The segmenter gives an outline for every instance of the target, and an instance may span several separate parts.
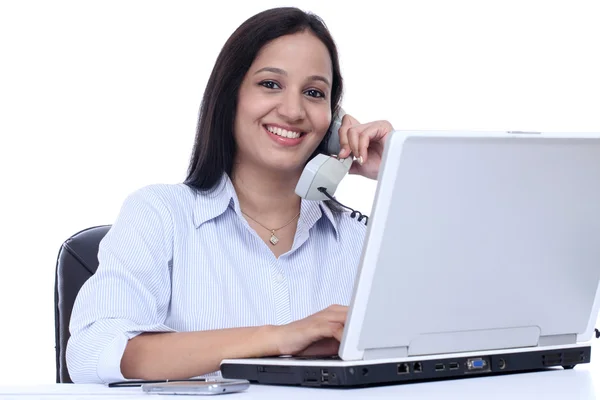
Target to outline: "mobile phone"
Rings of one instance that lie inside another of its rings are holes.
[[[248,380],[236,379],[223,379],[225,380],[184,382],[170,382],[146,384],[142,384],[142,391],[149,394],[176,395],[216,395],[243,391],[249,388],[250,383]]]

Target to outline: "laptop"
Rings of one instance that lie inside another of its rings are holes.
[[[591,344],[600,307],[600,134],[575,133],[396,131],[388,136],[349,312],[337,356],[328,358],[291,356],[223,360],[220,367],[222,377],[266,384],[326,387],[352,387],[523,372],[558,367],[568,369],[590,361]]]

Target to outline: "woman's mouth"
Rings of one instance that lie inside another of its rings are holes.
[[[296,145],[301,142],[306,134],[306,132],[295,131],[286,129],[280,127],[269,125],[263,125],[265,130],[273,140],[275,140],[278,144],[286,146],[291,146]]]
[[[288,130],[278,127],[267,125],[265,125],[265,128],[271,133],[278,136],[286,138],[296,139],[302,136],[305,133],[301,132]]]

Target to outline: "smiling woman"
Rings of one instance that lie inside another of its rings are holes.
[[[280,37],[270,42],[261,49],[242,82],[238,96],[238,111],[235,122],[234,135],[238,148],[233,174],[234,184],[237,180],[248,182],[254,176],[268,174],[283,182],[292,182],[297,181],[304,165],[309,157],[322,141],[331,120],[331,106],[330,101],[331,87],[328,83],[332,81],[333,69],[328,50],[321,40],[308,30]]]
[[[366,227],[343,212],[330,209],[326,203],[300,199],[293,190],[309,158],[323,149],[333,112],[337,112],[343,89],[336,47],[324,23],[318,17],[295,8],[278,8],[259,13],[242,24],[225,44],[217,60],[204,93],[193,152],[186,181],[179,184],[155,184],[140,189],[127,197],[117,218],[99,246],[97,272],[81,288],[72,313],[67,354],[69,372],[73,382],[108,382],[131,378],[152,379],[187,378],[217,372],[221,359],[296,354],[334,354],[339,347]],[[385,121],[362,124],[346,114],[340,132],[341,154],[361,156],[365,163],[353,167],[354,172],[371,177],[378,168],[385,137],[393,128]]]

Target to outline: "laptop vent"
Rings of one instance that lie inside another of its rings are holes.
[[[576,351],[572,351],[570,352],[558,352],[554,353],[546,354],[542,356],[542,360],[543,366],[548,366],[573,365],[585,361],[584,352]]]

